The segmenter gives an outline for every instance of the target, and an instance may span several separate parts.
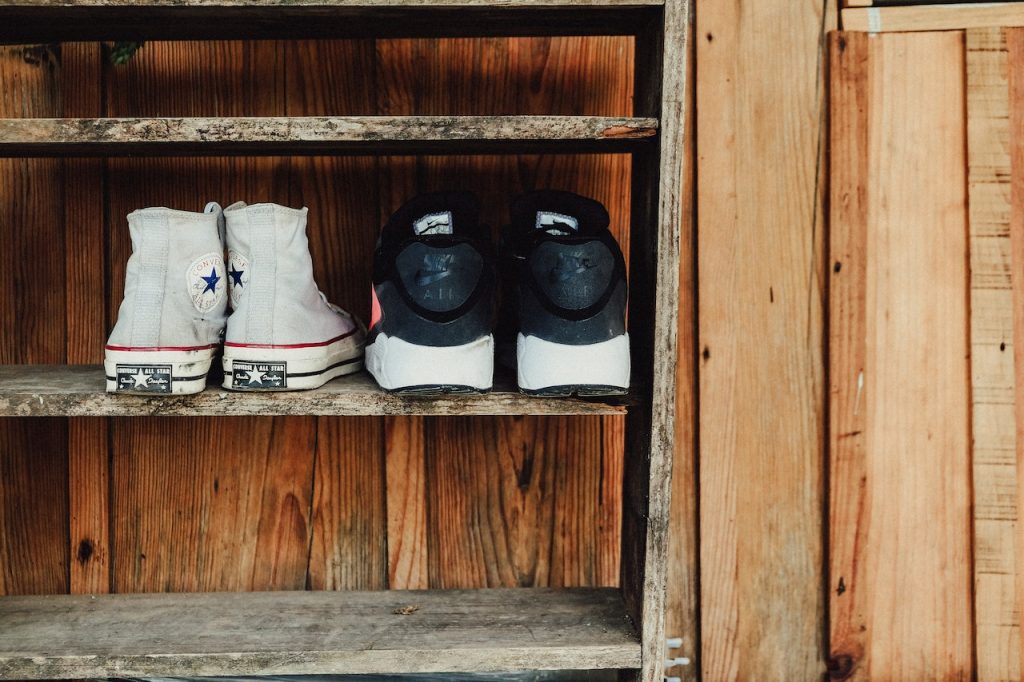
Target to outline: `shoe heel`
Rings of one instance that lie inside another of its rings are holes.
[[[367,368],[381,387],[388,391],[416,393],[484,392],[491,389],[493,382],[494,344],[493,336],[489,335],[464,345],[443,347],[418,345],[380,333],[366,348],[366,362]]]
[[[186,350],[116,350],[108,348],[105,353],[106,392],[142,395],[183,395],[199,393],[204,390],[215,352],[213,348]]]
[[[523,392],[541,395],[564,396],[574,395],[591,396],[623,394],[628,390],[631,366],[628,333],[603,342],[586,345],[573,345],[553,343],[536,337],[519,334],[517,340],[517,363],[518,385]]]
[[[226,344],[223,360],[224,375],[223,387],[235,391],[274,391],[305,390],[317,388],[334,378],[359,371],[363,366],[362,360],[364,336],[360,329],[326,343],[297,348],[267,347],[259,345]]]

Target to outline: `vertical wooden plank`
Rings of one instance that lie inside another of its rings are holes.
[[[387,527],[384,492],[385,478],[383,455],[383,421],[378,418],[350,418],[321,419],[317,431],[317,451],[313,511],[313,542],[310,555],[308,587],[315,590],[387,589],[387,558],[386,535]]]
[[[107,294],[104,246],[106,242],[103,204],[105,163],[102,159],[67,159],[65,163],[64,210],[67,305],[67,362],[72,363],[100,363],[107,329],[105,315]],[[68,419],[68,488],[70,512],[70,588],[73,593],[102,593],[110,590],[110,525],[108,421],[104,419]],[[63,115],[67,117],[89,117],[103,115],[102,87],[102,46],[97,43],[70,43],[62,46],[63,79],[62,84]]]
[[[428,504],[426,470],[426,444],[423,417],[387,417],[385,421],[385,455],[387,508],[388,584],[391,589],[428,589],[427,526]]]
[[[1024,265],[1024,78],[1021,73],[1024,62],[1024,29],[1006,29],[1006,38],[1008,57],[1009,85],[1009,110],[1010,200],[1010,224],[1011,268],[1018,273]],[[1024,507],[1024,484],[1020,475],[1024,468],[1024,398],[1021,394],[1021,389],[1024,385],[1024,278],[1014,277],[1012,281],[1014,368],[1015,387],[1014,392],[1016,431],[1015,435],[1016,465],[1018,473],[1016,488],[1016,503],[1018,511]],[[1020,618],[1020,605],[1024,603],[1024,568],[1021,561],[1016,560],[1016,599],[1018,619]],[[1017,523],[1015,538],[1017,548],[1024,545],[1024,524]],[[1024,651],[1024,630],[1017,646]]]
[[[0,224],[6,227],[0,231],[0,363],[63,363],[65,356],[64,226],[61,219],[62,169],[60,160],[22,159],[0,159]],[[39,593],[60,593],[68,591],[68,552],[67,435],[65,419],[35,419],[31,420],[5,420],[0,426],[0,594]],[[54,116],[59,114],[60,50],[52,45],[0,47],[0,116]]]
[[[693,105],[695,48],[691,28],[687,41],[686,96],[690,98],[684,110],[683,143],[684,163],[680,200],[681,204],[678,327],[678,345],[676,367],[676,411],[667,568],[666,639],[682,639],[682,646],[669,652],[669,658],[690,660],[688,665],[672,666],[667,672],[688,682],[697,680],[699,659],[697,559],[698,531],[696,464],[696,323],[696,273],[693,243],[695,236],[694,166],[696,157],[695,150]]]
[[[1015,540],[1017,468],[1015,450],[1012,284],[1015,278],[1010,256],[1010,148],[1008,58],[1003,29],[973,29],[966,32],[968,174],[971,284],[972,465],[974,504],[974,544],[975,644],[977,652],[977,677],[979,681],[1020,679],[1020,626],[1015,587],[1016,544]]]
[[[701,670],[705,680],[815,679],[824,672],[825,609],[823,551],[823,468],[824,426],[823,343],[825,83],[825,32],[836,25],[835,2],[796,3],[780,0],[753,2],[697,0],[697,151],[700,422]],[[765,41],[765,35],[777,33],[786,39]]]
[[[831,344],[832,445],[831,566],[834,641],[832,655],[844,675],[857,679],[969,679],[973,670],[971,559],[970,422],[964,62],[963,33],[890,34],[876,39],[842,34],[835,42],[837,109],[844,107],[833,130],[833,222],[833,281]]]
[[[601,585],[617,576],[599,574],[598,524],[601,517],[602,456],[600,418],[562,418],[498,417],[494,418],[440,418],[428,420],[427,439],[432,443],[428,483],[428,562],[431,588]]]
[[[859,404],[863,372],[866,362],[866,319],[865,300],[867,211],[868,135],[869,86],[867,68],[870,37],[863,33],[834,33],[830,36],[831,58],[831,162],[830,247],[831,273],[829,290],[830,334],[830,444],[830,575],[844,577],[833,585],[830,616],[831,670],[836,676],[848,674],[864,656],[863,638],[867,628],[866,615],[846,594],[849,585],[860,578],[840,576],[843,563],[866,547],[866,525],[857,523],[836,523],[836,514],[844,510],[866,509],[868,489],[858,485],[837,485],[842,481],[866,480],[864,445],[866,410],[838,410],[835,406]]]
[[[313,418],[194,418],[186,424],[181,418],[112,419],[114,455],[114,587],[117,592],[233,591],[304,588],[310,542],[314,441]]]

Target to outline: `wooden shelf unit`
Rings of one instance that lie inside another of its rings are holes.
[[[407,398],[385,395],[365,376],[352,377],[304,394],[236,396],[213,388],[196,397],[163,399],[105,395],[98,367],[9,365],[0,372],[0,416],[329,414],[334,415],[614,414],[626,411],[620,589],[534,589],[462,591],[46,596],[0,598],[0,679],[45,679],[90,677],[514,671],[561,669],[620,669],[624,679],[661,682],[664,672],[664,627],[669,497],[674,434],[680,257],[690,259],[692,235],[681,233],[683,172],[690,150],[683,148],[683,126],[689,100],[686,78],[690,14],[688,0],[187,0],[0,0],[0,42],[81,40],[526,35],[635,35],[634,117],[368,117],[240,119],[0,119],[0,156],[406,153],[603,151],[631,153],[630,324],[635,389],[622,400],[562,400],[529,398],[504,387],[487,396]],[[418,606],[409,616],[396,613],[404,606]]]

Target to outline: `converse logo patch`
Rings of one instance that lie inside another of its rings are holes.
[[[225,280],[226,271],[223,258],[220,254],[210,253],[195,260],[188,268],[186,274],[186,288],[196,309],[203,314],[212,310],[225,300],[227,286]]]
[[[250,268],[248,259],[243,255],[234,251],[229,251],[228,270],[227,269],[228,281],[228,287],[232,308],[237,310],[239,306],[241,298],[248,286],[250,275]]]
[[[121,392],[167,394],[172,393],[172,378],[171,365],[156,365],[152,364],[142,365],[136,365],[116,364],[116,391]]]
[[[567,235],[578,230],[578,220],[574,217],[558,213],[545,211],[538,211],[536,215],[536,229],[544,230],[551,234],[558,235]]]
[[[232,387],[244,389],[278,389],[287,387],[287,362],[268,362],[235,360],[233,364],[232,377]]]
[[[413,227],[416,235],[453,234],[453,219],[451,211],[435,213],[426,215],[414,222]]]

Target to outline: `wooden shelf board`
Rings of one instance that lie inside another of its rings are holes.
[[[640,666],[640,646],[617,589],[486,589],[454,591],[296,592],[82,595],[0,597],[0,679],[53,679],[102,677],[297,675],[332,673],[410,673],[632,668]]]
[[[0,0],[0,42],[16,43],[53,41],[207,39],[415,37],[515,35],[630,35],[640,31],[659,15],[664,0],[416,0],[205,0],[183,2],[179,0],[152,0],[137,3],[120,0],[79,0],[68,2],[41,0]]]
[[[0,416],[11,417],[42,416],[212,416],[293,415],[604,415],[625,413],[627,405],[636,403],[633,395],[601,399],[547,398],[524,395],[517,390],[512,381],[499,375],[492,392],[479,395],[405,396],[384,392],[366,372],[338,378],[318,389],[292,392],[233,392],[215,386],[212,377],[206,390],[196,395],[160,395],[148,396],[106,393],[102,367],[88,365],[4,365],[0,367]]]
[[[28,118],[0,119],[0,156],[70,156],[237,154],[304,154],[389,152],[452,152],[529,149],[542,146],[549,151],[558,150],[557,143],[567,150],[615,151],[656,137],[658,125],[657,119],[583,116],[350,116],[332,117],[50,119]]]
[[[975,28],[1024,26],[1024,2],[976,2],[972,3],[866,7],[852,7],[841,10],[842,29],[850,31],[891,32],[958,30]]]

